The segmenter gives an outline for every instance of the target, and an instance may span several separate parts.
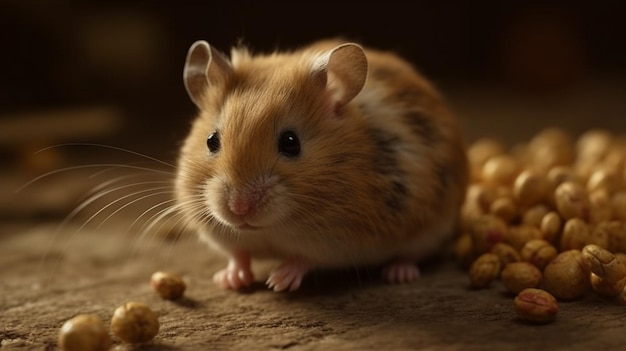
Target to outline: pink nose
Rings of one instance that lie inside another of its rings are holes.
[[[256,204],[255,200],[252,196],[248,196],[245,194],[233,194],[229,202],[229,208],[235,215],[240,216],[244,216],[250,213],[254,208]]]

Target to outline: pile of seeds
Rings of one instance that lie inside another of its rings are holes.
[[[553,320],[558,310],[557,301],[578,299],[590,291],[622,302],[626,280],[626,138],[601,129],[590,130],[575,138],[560,128],[546,128],[538,133],[526,143],[507,149],[498,139],[486,138],[478,140],[469,146],[468,153],[471,170],[471,180],[462,210],[462,231],[455,245],[455,255],[469,271],[470,285],[474,288],[485,288],[498,278],[507,291],[517,295],[514,305],[520,317],[528,321],[547,322]]]

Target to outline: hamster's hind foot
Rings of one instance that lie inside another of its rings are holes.
[[[266,282],[267,286],[277,292],[286,290],[293,291],[297,290],[300,286],[304,275],[310,270],[310,265],[302,259],[295,257],[297,258],[292,258],[284,262],[270,273],[270,275]]]
[[[417,280],[420,276],[420,272],[418,267],[413,261],[398,259],[386,265],[383,269],[382,274],[384,280],[391,284],[397,284],[410,283]]]
[[[250,255],[247,253],[235,253],[230,258],[227,267],[215,273],[213,277],[214,282],[223,288],[237,290],[251,285],[254,281],[254,277],[250,267]]]

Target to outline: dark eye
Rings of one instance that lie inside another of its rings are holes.
[[[280,136],[278,142],[278,148],[279,152],[285,156],[290,157],[295,157],[299,155],[301,150],[300,142],[297,136],[294,132],[290,131],[284,131]]]
[[[219,132],[215,132],[210,134],[207,139],[207,146],[210,152],[214,153],[218,151],[220,147],[220,143]]]

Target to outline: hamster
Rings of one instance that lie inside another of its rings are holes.
[[[199,111],[180,150],[175,185],[177,203],[187,222],[214,248],[228,257],[228,266],[214,274],[213,280],[222,287],[236,290],[251,285],[255,279],[251,270],[251,259],[277,259],[280,263],[269,275],[266,284],[275,291],[298,290],[306,273],[314,269],[381,265],[383,278],[390,283],[407,283],[419,278],[419,260],[437,252],[454,235],[468,177],[465,147],[459,125],[439,92],[407,62],[394,53],[379,51],[336,39],[328,39],[291,51],[255,54],[244,47],[234,47],[229,58],[204,41],[197,41],[189,49],[183,71],[185,89]]]

